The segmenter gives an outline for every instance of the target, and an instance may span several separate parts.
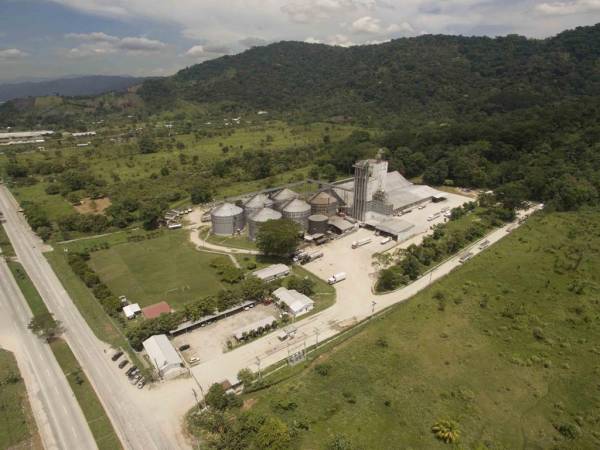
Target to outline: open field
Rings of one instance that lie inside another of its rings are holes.
[[[156,238],[139,242],[116,245],[107,250],[92,253],[91,266],[115,295],[126,295],[131,302],[137,302],[143,307],[164,300],[175,309],[182,307],[186,302],[217,293],[222,287],[215,270],[209,266],[212,261],[216,260],[223,264],[232,264],[227,257],[195,250],[187,239],[187,230],[173,230]]]
[[[434,437],[429,429],[440,419],[456,420],[461,431],[460,445],[464,448],[566,448],[591,449],[600,446],[600,413],[596,391],[597,365],[594,355],[600,346],[600,328],[594,318],[599,314],[598,291],[600,260],[600,212],[588,211],[534,216],[513,234],[411,300],[388,311],[341,345],[321,355],[317,360],[289,371],[282,381],[269,389],[246,395],[245,400],[253,412],[281,417],[292,429],[296,425],[293,449],[326,448],[336,440],[349,442],[347,448],[375,449],[388,448],[449,448]]]
[[[246,232],[240,236],[218,236],[211,233],[207,230],[206,232],[201,232],[205,240],[210,243],[222,246],[248,250],[256,250],[257,248],[255,242],[249,240]]]
[[[20,374],[15,358],[11,353],[0,348],[0,449],[42,449],[36,426],[29,403],[25,386]]]
[[[112,450],[122,448],[119,440],[112,427],[112,425],[101,404],[94,389],[76,359],[68,345],[64,340],[55,340],[50,344],[54,354],[65,375],[83,411],[95,440],[100,450]]]

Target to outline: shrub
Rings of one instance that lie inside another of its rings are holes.
[[[319,364],[315,366],[315,372],[322,376],[327,376],[329,373],[331,369],[331,365],[326,363],[322,363],[324,364]]]

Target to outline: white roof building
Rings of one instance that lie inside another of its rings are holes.
[[[254,271],[252,275],[266,282],[267,282],[289,275],[290,271],[289,267],[284,264],[275,264],[265,268]]]
[[[177,376],[183,372],[183,362],[165,334],[152,336],[144,341],[143,346],[152,365],[155,366],[160,376],[164,378],[172,378]]]
[[[284,287],[280,287],[272,293],[280,303],[282,303],[287,311],[295,317],[297,317],[308,312],[314,308],[314,301],[305,295],[295,290],[290,290]]]
[[[276,320],[276,318],[272,316],[269,316],[249,324],[245,325],[238,329],[233,332],[233,336],[238,340],[242,340],[245,336],[251,332],[267,326],[271,326]]]
[[[127,318],[127,319],[131,319],[135,317],[136,315],[141,313],[141,309],[138,303],[132,303],[134,304],[127,305],[123,308],[123,312]]]

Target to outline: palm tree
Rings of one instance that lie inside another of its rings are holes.
[[[460,435],[460,431],[457,423],[451,420],[440,420],[432,426],[431,431],[436,437],[438,439],[446,443],[453,443],[458,440]]]

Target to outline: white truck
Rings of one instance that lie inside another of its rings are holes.
[[[352,242],[352,248],[355,249],[362,246],[367,244],[371,242],[373,240],[370,238],[365,238],[360,240]]]
[[[303,266],[305,264],[313,261],[324,256],[324,252],[319,251],[304,255],[300,261],[300,262]]]
[[[341,273],[337,273],[328,278],[328,284],[332,285],[333,284],[337,283],[346,279],[346,273],[344,272],[339,272]]]
[[[388,236],[384,238],[380,241],[381,246],[382,245],[386,244],[392,240],[392,238]]]

